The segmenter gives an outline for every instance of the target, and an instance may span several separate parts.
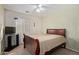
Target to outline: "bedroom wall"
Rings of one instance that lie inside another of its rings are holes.
[[[46,33],[46,29],[49,28],[59,28],[57,29],[61,28],[65,28],[66,30],[67,40],[66,38],[67,44],[67,48],[71,49],[75,51],[78,51],[79,53],[79,5],[59,5],[58,7],[60,8],[56,8],[52,11],[50,12],[52,13],[48,13],[46,17],[44,17],[43,22],[43,32]]]
[[[12,12],[5,9],[5,26],[15,27],[16,25],[14,18],[14,17],[17,15]]]
[[[0,5],[0,53],[1,55],[3,51],[2,50],[2,44],[3,38],[3,34],[4,22],[4,10],[3,5]]]

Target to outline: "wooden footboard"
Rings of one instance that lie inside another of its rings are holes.
[[[35,55],[39,55],[40,53],[40,48],[39,41],[40,40],[36,39],[37,45]]]
[[[28,50],[31,54],[38,55],[40,54],[40,49],[39,44],[39,40],[37,39],[32,38],[26,35],[24,35],[24,48]]]

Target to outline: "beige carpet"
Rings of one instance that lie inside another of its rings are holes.
[[[30,55],[30,54],[27,50],[23,48],[23,45],[21,45],[17,47],[9,52],[5,52],[5,55]]]
[[[79,53],[68,49],[62,48],[60,48],[55,51],[50,54],[52,55],[79,55]]]
[[[30,54],[27,50],[23,48],[23,45],[21,45],[11,51],[9,52],[5,52],[5,55],[30,55]],[[74,51],[63,48],[60,48],[56,50],[49,55],[79,55],[79,53],[75,52]]]

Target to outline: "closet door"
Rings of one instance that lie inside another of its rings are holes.
[[[30,19],[27,17],[23,22],[23,26],[24,28],[23,33],[29,35],[30,33]]]
[[[24,19],[19,17],[17,21],[16,22],[16,34],[19,34],[19,38],[20,42],[19,41],[20,44],[23,43],[23,30],[24,32],[23,23]]]
[[[33,16],[31,20],[30,18],[30,33],[33,34],[40,34],[41,32],[42,27],[41,24],[42,23],[40,19],[40,18],[35,16],[34,18]]]
[[[32,17],[29,21],[29,25],[30,29],[29,30],[29,34],[33,35],[34,33],[35,35],[35,25],[34,24],[35,22],[33,18]]]
[[[42,28],[42,23],[40,17],[36,17],[34,23],[34,25],[35,29],[34,27],[35,31],[35,34],[41,34]]]
[[[23,29],[24,32],[22,32],[28,35],[40,34],[42,29],[41,23],[42,24],[40,17],[33,15],[27,15],[27,16],[23,22],[24,31]]]

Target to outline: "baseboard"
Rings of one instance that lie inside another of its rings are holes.
[[[3,52],[1,53],[0,54],[1,55],[3,55],[5,53]]]
[[[75,50],[71,48],[66,47],[66,49],[68,49],[79,53],[79,51]]]
[[[1,56],[3,54],[1,53],[0,53]]]

